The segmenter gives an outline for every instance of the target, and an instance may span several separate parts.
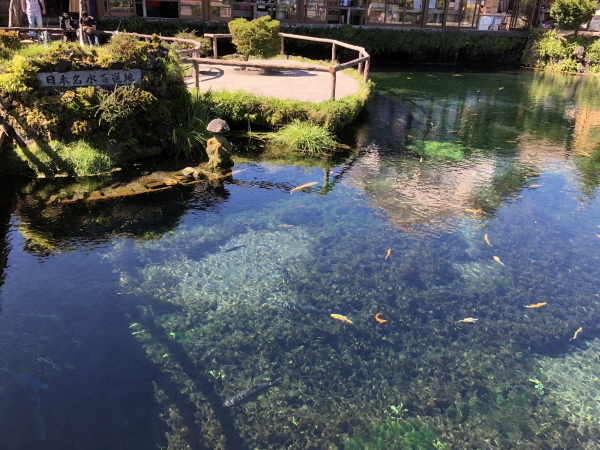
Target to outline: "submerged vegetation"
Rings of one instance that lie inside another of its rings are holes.
[[[428,141],[423,141],[406,146],[408,150],[418,155],[419,155],[437,159],[447,159],[457,161],[462,160],[464,157],[465,148],[458,143],[450,142]]]
[[[440,442],[435,432],[427,425],[416,420],[396,421],[398,420],[389,420],[373,427],[371,431],[365,438],[359,437],[352,438],[345,446],[345,450],[440,450],[447,449],[448,446]]]

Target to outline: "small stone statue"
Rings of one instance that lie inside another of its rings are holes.
[[[213,133],[214,137],[209,139],[206,144],[206,148],[209,160],[207,166],[211,169],[227,169],[232,167],[234,163],[231,157],[232,147],[232,143],[227,141],[223,134],[231,130],[225,121],[218,119],[214,119],[208,124],[207,129],[208,131]]]

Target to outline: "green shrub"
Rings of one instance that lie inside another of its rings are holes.
[[[581,26],[591,20],[596,10],[596,1],[592,2],[589,0],[554,0],[549,15],[555,22],[557,28],[563,30],[574,30],[576,35]]]
[[[137,114],[147,109],[157,99],[151,93],[136,88],[135,85],[125,85],[117,87],[110,93],[102,96],[96,114],[99,118],[99,123],[106,122],[109,126],[108,134],[117,129],[124,135],[129,136],[137,118]]]
[[[243,18],[233,19],[228,25],[233,38],[233,43],[237,48],[238,53],[245,56],[247,58],[251,56],[262,58],[271,58],[279,54],[281,49],[281,39],[279,33],[280,27],[280,23],[269,16],[266,16],[250,21]]]
[[[16,55],[10,62],[7,68],[0,75],[0,90],[7,94],[14,94],[29,91],[36,85],[37,79],[35,75],[36,71],[25,57],[21,55]]]
[[[196,41],[201,44],[200,56],[207,57],[211,55],[212,51],[212,40],[209,38],[202,37],[198,35],[196,30],[189,31],[185,29],[185,31],[175,34],[175,38],[192,40]],[[195,47],[191,44],[176,42],[174,42],[170,45],[176,50],[189,50]]]
[[[308,121],[303,121],[296,119],[289,124],[284,126],[280,129],[271,137],[270,141],[277,146],[308,153],[312,155],[324,154],[338,146],[337,142],[333,135],[324,126]]]

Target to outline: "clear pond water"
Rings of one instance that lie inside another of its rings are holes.
[[[460,73],[419,70],[372,73],[378,90],[368,107],[368,115],[345,136],[354,148],[336,160],[246,156],[239,141],[237,173],[220,184],[202,182],[155,193],[104,201],[71,201],[99,188],[138,175],[142,168],[112,178],[2,181],[0,276],[0,446],[3,450],[42,449],[437,449],[592,449],[600,446],[600,327],[600,200],[600,110],[597,79],[539,72]],[[231,408],[222,404],[237,393],[280,377],[282,382]],[[316,185],[289,194],[294,187],[312,182]],[[284,302],[310,305],[319,311],[310,311]]]

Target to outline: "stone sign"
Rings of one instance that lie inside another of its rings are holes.
[[[87,86],[92,85],[94,86],[131,84],[142,81],[141,69],[132,69],[130,70],[101,70],[60,72],[40,73],[37,74],[41,87],[68,87]]]

